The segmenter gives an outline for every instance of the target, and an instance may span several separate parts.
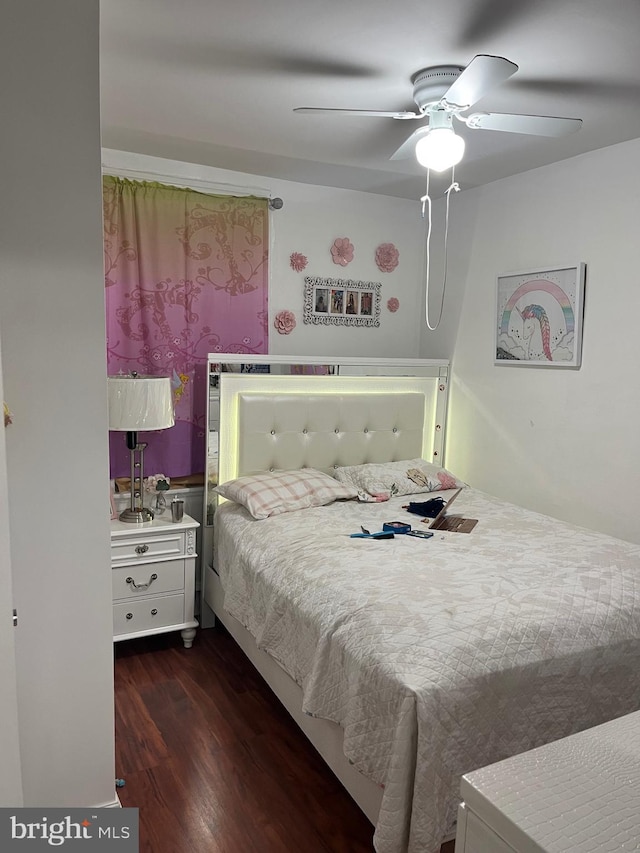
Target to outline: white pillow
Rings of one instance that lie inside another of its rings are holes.
[[[466,484],[445,469],[420,458],[386,463],[370,463],[354,466],[346,466],[335,469],[334,476],[339,482],[354,487],[362,494],[361,499],[387,500],[394,495],[405,495],[464,487]]]
[[[299,470],[264,472],[244,476],[217,486],[215,491],[224,497],[244,506],[255,519],[262,519],[285,512],[329,504],[337,500],[347,500],[357,497],[357,490],[348,484],[341,484],[332,477],[316,469],[305,468]]]

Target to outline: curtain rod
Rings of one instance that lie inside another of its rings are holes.
[[[231,195],[254,196],[265,198],[269,201],[269,209],[276,210],[283,208],[282,198],[272,197],[270,189],[263,187],[243,186],[211,181],[204,179],[191,179],[145,169],[114,167],[102,162],[102,173],[118,177],[130,178],[146,180],[157,180],[168,185],[188,189],[215,191],[222,191]]]

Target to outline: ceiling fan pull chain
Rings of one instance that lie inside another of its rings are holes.
[[[444,269],[442,293],[437,321],[432,326],[429,316],[429,293],[430,271],[430,245],[432,226],[432,205],[429,193],[429,170],[427,170],[427,180],[426,195],[421,198],[422,204],[422,216],[425,217],[425,207],[428,207],[428,221],[426,241],[426,266],[425,299],[425,321],[429,330],[434,331],[438,329],[442,316],[446,289],[448,260],[448,237],[450,196],[452,191],[459,192],[461,187],[455,180],[455,165],[452,169],[452,181],[445,193],[446,197],[445,231],[444,240]]]
[[[425,219],[425,209],[428,209],[426,243],[426,257],[425,280],[425,318],[427,326],[431,330],[435,330],[436,326],[432,328],[429,321],[429,290],[430,268],[430,245],[432,226],[432,202],[429,194],[430,174],[430,170],[427,168],[426,187],[425,195],[421,198],[422,204],[422,218]]]
[[[430,171],[431,170],[427,169],[426,190],[425,195],[421,197],[420,201],[422,202],[422,216],[424,219],[425,213],[425,206],[428,202],[430,208],[431,202],[429,194],[429,189]]]

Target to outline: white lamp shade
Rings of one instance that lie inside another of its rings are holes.
[[[465,140],[454,133],[453,129],[446,127],[432,129],[416,143],[415,152],[416,158],[421,165],[436,172],[440,172],[452,167],[460,162],[463,156],[465,148]]]
[[[169,377],[127,376],[108,377],[109,430],[118,431],[144,431],[164,429],[174,426],[174,416],[171,384]]]

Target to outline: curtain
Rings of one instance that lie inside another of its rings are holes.
[[[108,375],[127,374],[133,370],[145,375],[170,376],[173,388],[176,425],[168,430],[140,434],[140,440],[149,442],[145,454],[145,473],[181,477],[205,471],[206,366],[208,353],[221,352],[260,354],[268,352],[268,203],[266,199],[211,195],[150,182],[138,182],[105,175],[103,182]],[[123,433],[110,432],[111,478],[130,475],[130,458]]]

